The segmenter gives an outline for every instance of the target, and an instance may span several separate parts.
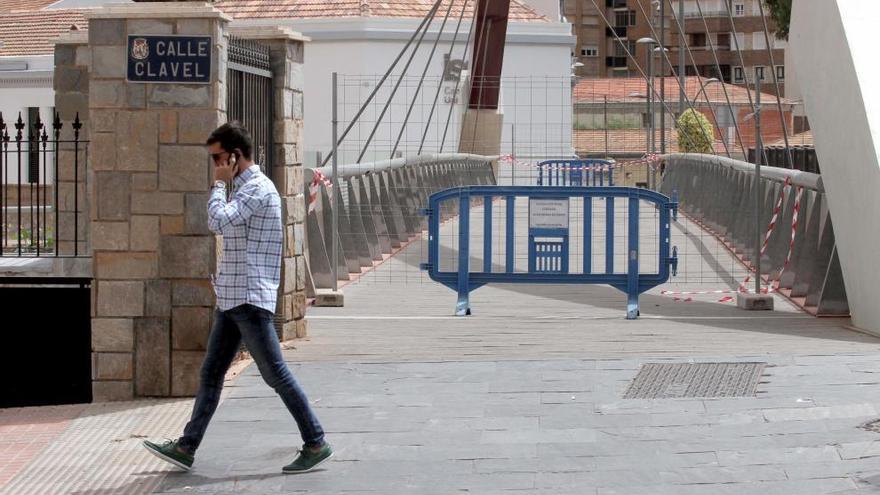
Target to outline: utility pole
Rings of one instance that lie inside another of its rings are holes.
[[[666,0],[660,0],[660,48],[659,52],[660,56],[660,101],[661,105],[660,112],[661,142],[660,146],[661,154],[666,154],[666,126],[665,119],[666,115],[665,102],[665,76],[666,70],[665,63],[667,55],[666,48],[665,17],[665,12]]]
[[[686,70],[685,44],[684,33],[684,0],[679,0],[678,23],[680,27],[679,36],[679,75],[680,93],[678,111],[679,117],[685,112],[685,103],[686,97],[685,86],[686,82],[685,78]]]
[[[760,222],[761,217],[760,212],[762,206],[761,193],[761,169],[763,154],[763,144],[761,134],[761,82],[763,75],[759,67],[755,67],[755,89],[756,93],[754,114],[756,139],[755,162],[755,251],[754,259],[755,273],[755,294],[760,294],[761,280],[761,262],[762,234]]]

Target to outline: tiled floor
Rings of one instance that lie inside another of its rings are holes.
[[[54,440],[68,428],[72,420],[79,416],[88,405],[77,405],[0,409],[0,490]]]

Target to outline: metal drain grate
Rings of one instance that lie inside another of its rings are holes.
[[[766,364],[750,362],[729,362],[727,363],[647,363],[642,366],[624,396],[625,399],[740,397],[750,397],[755,396],[757,386]]]

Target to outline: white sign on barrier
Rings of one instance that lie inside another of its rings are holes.
[[[569,229],[569,199],[529,199],[529,228],[534,229]]]

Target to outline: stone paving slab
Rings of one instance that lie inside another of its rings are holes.
[[[880,486],[880,451],[875,445],[879,435],[858,427],[880,414],[880,401],[873,400],[880,376],[880,339],[848,330],[848,319],[817,319],[802,314],[779,298],[777,311],[750,315],[711,298],[685,303],[652,292],[642,297],[643,317],[635,322],[622,319],[624,295],[608,287],[560,286],[487,286],[473,293],[474,317],[450,317],[454,293],[441,286],[408,276],[421,258],[423,245],[416,242],[346,290],[345,308],[310,308],[310,338],[295,342],[284,354],[312,401],[338,454],[324,470],[292,478],[278,474],[300,443],[295,425],[280,401],[251,367],[233,384],[208,433],[192,474],[169,473],[157,493],[196,493],[569,494],[816,494],[864,492]],[[623,394],[642,364],[650,362],[767,362],[755,397],[723,399],[688,398],[624,400]]]
[[[563,359],[539,361],[465,361],[415,364],[336,362],[291,363],[296,375],[305,386],[338,454],[325,470],[302,476],[282,477],[277,470],[293,456],[299,441],[295,426],[278,398],[270,393],[254,398],[251,388],[265,388],[253,367],[247,370],[216,415],[192,474],[169,474],[158,493],[285,493],[300,490],[310,493],[509,493],[817,493],[845,492],[865,485],[880,469],[879,435],[857,427],[878,414],[865,395],[854,395],[834,406],[817,407],[800,401],[798,389],[822,373],[822,365],[805,375],[789,374],[784,364],[772,369],[786,369],[785,376],[802,376],[800,383],[755,398],[707,399],[621,400],[619,391],[577,390],[575,400],[542,402],[540,392],[528,391],[580,370],[593,371],[582,378],[586,386],[620,375],[620,370],[597,370],[600,361]],[[867,355],[842,356],[828,365],[839,369],[854,359],[863,360]],[[640,359],[628,359],[618,363],[633,376]],[[516,381],[526,390],[493,392],[497,382],[503,390]],[[415,395],[409,383],[421,383],[421,391]],[[791,411],[817,411],[823,413],[791,415]],[[772,364],[774,355],[764,356]]]

